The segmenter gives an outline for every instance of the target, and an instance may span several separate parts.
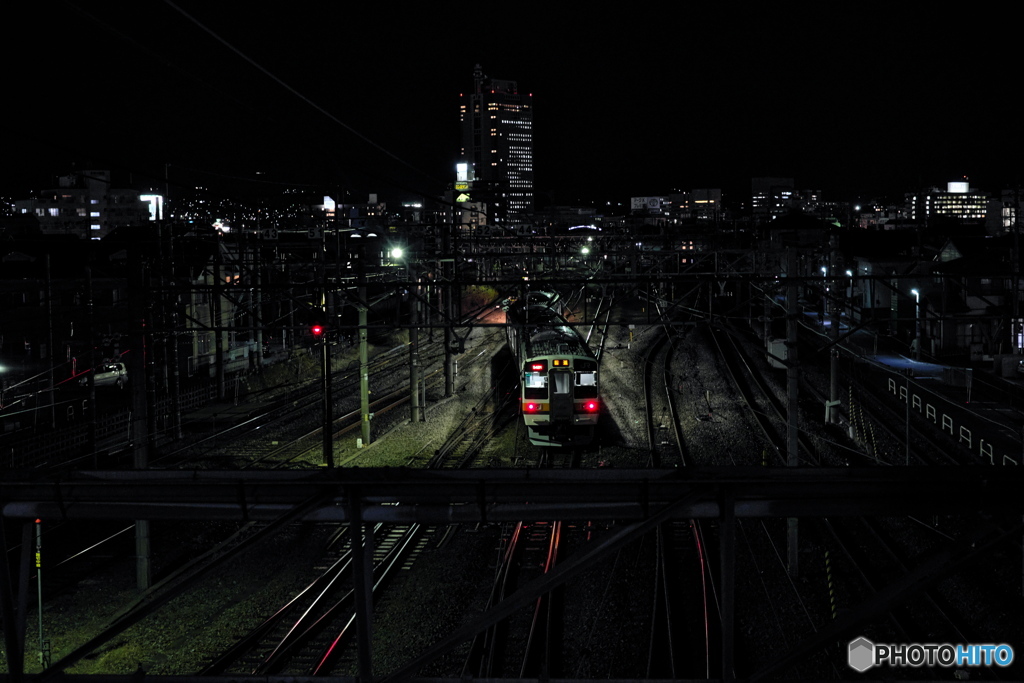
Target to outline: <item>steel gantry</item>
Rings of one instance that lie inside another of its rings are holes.
[[[733,678],[735,601],[735,525],[737,518],[983,514],[984,520],[968,536],[954,540],[868,601],[795,646],[758,672],[757,677],[769,676],[801,657],[853,631],[962,565],[1020,536],[1024,499],[1019,494],[1024,478],[1021,468],[984,467],[816,468],[693,467],[682,470],[495,470],[439,471],[398,468],[340,468],[307,472],[169,471],[83,471],[52,477],[17,471],[0,483],[3,520],[31,524],[36,518],[77,520],[106,519],[258,520],[356,523],[368,534],[372,522],[434,524],[571,519],[616,520],[617,527],[585,553],[564,563],[445,637],[383,680],[414,680],[418,669],[527,602],[567,581],[663,521],[678,518],[717,518],[721,531],[722,645],[723,681]],[[21,662],[24,650],[24,612],[27,572],[22,572],[16,589],[5,565],[0,576],[8,663]],[[359,616],[367,654],[370,648],[368,604]],[[11,670],[10,680],[44,680],[56,671],[34,676]],[[201,677],[150,677],[156,680],[200,681]]]

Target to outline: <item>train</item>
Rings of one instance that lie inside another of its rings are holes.
[[[579,331],[567,322],[560,312],[560,296],[552,291],[532,291],[523,298],[505,300],[507,342],[516,364],[519,377],[520,409],[531,444],[544,447],[581,447],[593,442],[600,415],[599,361]]]

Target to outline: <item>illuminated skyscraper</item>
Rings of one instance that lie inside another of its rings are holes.
[[[474,71],[474,89],[470,94],[461,96],[460,113],[462,140],[460,162],[466,164],[466,178],[469,200],[486,203],[490,223],[511,222],[515,223],[528,222],[534,206],[532,139],[532,94],[519,94],[516,81],[492,79],[483,74],[478,64]]]

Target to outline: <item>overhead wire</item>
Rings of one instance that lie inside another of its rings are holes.
[[[240,58],[330,121],[380,153],[435,185],[444,185],[442,181],[387,149],[345,122],[286,82],[214,31],[200,20],[169,0],[165,0],[165,4]],[[185,69],[99,16],[69,0],[64,3],[73,11],[116,36],[141,54],[145,54],[168,69],[181,73],[222,97],[229,97],[235,106],[265,115],[265,110],[256,108],[229,93],[224,93],[220,87]],[[291,187],[302,186],[310,187],[328,185],[334,183],[286,182],[227,173],[222,170],[208,170],[175,163],[174,167],[198,174],[250,184],[287,186]],[[425,198],[429,193],[408,186],[391,178],[380,178],[397,188]],[[170,182],[168,178],[162,178],[150,172],[130,168],[131,164],[120,164],[129,172],[146,176],[163,183]],[[364,169],[363,174],[381,177]]]
[[[432,182],[438,182],[436,178],[387,149],[340,119],[332,113],[290,85],[232,44],[171,0],[164,0],[165,4],[172,8],[200,29],[290,93],[334,123],[388,157]]]

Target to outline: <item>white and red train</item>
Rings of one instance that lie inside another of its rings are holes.
[[[534,445],[550,447],[575,447],[587,445],[593,440],[600,413],[598,360],[578,330],[567,322],[560,312],[558,295],[551,292],[531,292],[526,297],[506,303],[508,345],[518,367],[521,410],[530,441]]]

